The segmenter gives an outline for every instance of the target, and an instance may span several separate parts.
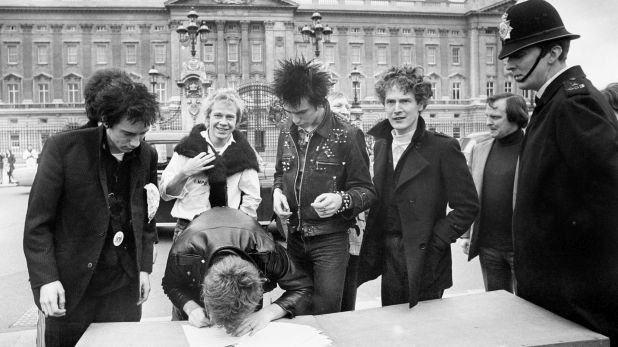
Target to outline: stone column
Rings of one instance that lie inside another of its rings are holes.
[[[295,26],[293,22],[292,21],[288,21],[284,23],[285,27],[285,52],[286,58],[290,58],[294,57],[295,53],[295,43],[294,39],[295,31]]]
[[[449,67],[451,66],[450,53],[451,48],[448,42],[448,29],[439,29],[439,40],[440,44],[438,48],[439,50],[439,69],[441,77],[445,77],[449,76]],[[448,95],[449,89],[448,83],[442,83],[441,90],[442,95]],[[464,97],[463,92],[461,96],[462,100]]]
[[[181,47],[178,34],[177,35],[176,30],[181,23],[181,20],[171,20],[168,25],[170,32],[169,42],[171,57],[171,62],[168,64],[166,64],[170,75],[170,80],[174,85],[181,77],[182,58],[181,55]],[[179,88],[173,86],[169,89],[172,95],[170,99],[180,102]]]
[[[390,65],[397,66],[401,64],[400,59],[400,38],[399,36],[400,28],[396,27],[389,27],[390,39]]]
[[[84,77],[90,76],[93,71],[92,47],[92,34],[93,24],[79,24],[82,31],[82,36],[81,45],[82,49],[81,60],[82,73]],[[54,96],[54,98],[63,99],[63,92],[64,91],[60,90],[60,94]]]
[[[338,63],[338,67],[337,69],[340,73],[340,84],[341,90],[349,99],[353,97],[353,90],[351,82],[349,75],[352,68],[350,65],[351,60],[349,54],[349,41],[348,34],[349,28],[345,26],[336,26],[337,39]]]
[[[152,25],[148,23],[148,24],[139,24],[140,32],[140,67],[142,71],[148,71],[153,64],[154,66],[154,57],[151,57],[152,52],[153,48],[151,45],[151,35],[150,30]],[[149,83],[149,76],[144,77],[147,78]]]
[[[417,27],[415,29],[414,27],[415,37],[415,54],[416,58],[415,65],[418,65],[424,67],[425,65],[425,61],[424,36],[425,28]]]
[[[50,88],[52,89],[50,92],[50,101],[56,98],[57,91],[62,91],[63,60],[63,51],[62,32],[63,24],[52,24],[51,27],[53,35],[52,40],[52,65],[51,69],[52,73],[52,82]]]
[[[112,63],[112,67],[120,67],[124,66],[124,62],[122,60],[122,56],[123,46],[121,40],[121,24],[114,24],[110,26],[112,32],[111,39]]]
[[[265,31],[265,53],[264,62],[266,73],[266,82],[273,82],[274,72],[274,66],[275,62],[273,58],[274,58],[275,54],[274,45],[274,21],[264,21]]]
[[[225,25],[225,21],[219,20],[216,21],[217,39],[217,47],[216,56],[217,66],[216,64],[217,81],[216,88],[224,88],[226,83],[225,79],[226,69],[227,55],[227,51],[225,43],[224,33]]]
[[[495,68],[496,84],[498,84],[494,86],[494,91],[496,94],[504,91],[504,84],[505,80],[504,75],[504,67],[502,61],[496,58],[495,63]],[[496,28],[492,28],[495,38],[494,42],[500,42],[499,32]],[[482,52],[483,59],[482,60],[484,66],[486,63],[486,47]],[[498,48],[498,45],[495,46]]]
[[[249,21],[247,20],[240,21],[241,29],[241,52],[240,56],[241,70],[241,80],[250,80],[251,51],[250,50],[251,48],[249,40]]]
[[[22,98],[22,102],[32,102],[33,72],[33,54],[34,56],[33,47],[32,32],[33,24],[21,24],[21,29],[23,33],[22,50],[23,54],[22,59],[23,65],[23,76],[22,85],[23,91]]]
[[[374,96],[375,92],[373,87],[375,83],[374,74],[374,68],[375,64],[374,53],[375,48],[374,41],[374,33],[375,27],[363,27],[365,35],[365,60],[363,65],[363,69],[366,77],[363,84],[361,84],[361,95],[358,96],[361,100],[362,90],[364,88],[366,97]]]
[[[474,99],[479,97],[480,93],[479,88],[479,82],[480,78],[479,73],[479,27],[472,27],[470,31],[470,74],[469,78],[470,84],[470,98]]]

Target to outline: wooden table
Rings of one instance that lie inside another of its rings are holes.
[[[504,291],[491,292],[422,302],[410,310],[407,304],[326,315],[297,317],[289,322],[309,325],[320,329],[333,340],[333,346],[407,346],[426,346],[431,347],[464,346],[476,347],[489,346],[609,346],[609,340],[604,336],[589,330]],[[107,323],[91,324],[77,346],[147,346],[188,347],[181,325],[187,322],[142,322],[138,323]]]

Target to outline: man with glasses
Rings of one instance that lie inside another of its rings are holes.
[[[314,279],[313,314],[340,312],[344,282],[349,255],[348,229],[354,224],[355,216],[369,207],[376,197],[368,169],[369,162],[362,131],[340,117],[333,114],[326,98],[331,84],[329,75],[314,62],[299,59],[295,60],[285,60],[275,72],[274,86],[276,95],[282,100],[282,106],[288,118],[288,123],[281,131],[279,138],[273,189],[273,209],[283,223],[288,225],[288,254]]]

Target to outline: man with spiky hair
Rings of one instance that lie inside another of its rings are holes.
[[[356,215],[370,207],[376,198],[369,172],[369,160],[362,131],[340,117],[333,114],[326,98],[331,86],[330,76],[316,62],[300,59],[282,61],[274,76],[274,92],[280,99],[288,120],[279,137],[273,189],[273,209],[282,222],[287,225],[288,251],[292,259],[305,269],[313,279],[314,285],[312,314],[322,314],[340,311],[345,277],[349,254],[348,229],[353,224]]]

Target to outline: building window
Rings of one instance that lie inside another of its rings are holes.
[[[98,44],[94,47],[96,47],[95,56],[96,54],[96,64],[107,64],[107,45],[105,44]]]
[[[380,34],[386,34],[386,28],[377,28],[377,33]]]
[[[154,27],[154,31],[157,32],[161,32],[165,30],[165,27],[162,25],[155,25]]]
[[[48,30],[47,26],[45,25],[37,25],[36,27],[36,31],[43,32],[47,32]]]
[[[39,122],[43,124],[47,124],[48,122],[48,118],[39,118]]]
[[[102,25],[97,25],[95,30],[98,32],[102,32],[106,31],[106,26]]]
[[[252,57],[252,62],[262,62],[262,44],[260,43],[252,43],[251,53]]]
[[[428,36],[436,36],[436,30],[434,29],[429,29],[426,31]]]
[[[11,124],[18,124],[19,122],[20,121],[16,118],[10,118],[9,121]]]
[[[7,84],[8,96],[8,103],[11,104],[18,104],[19,102],[19,84],[15,83],[9,83]]]
[[[359,101],[359,103],[362,98],[361,95],[361,87],[362,81],[357,82],[359,83],[353,83],[352,88],[352,96],[356,95]]]
[[[126,63],[129,64],[136,64],[137,62],[137,45],[135,44],[128,44],[125,46],[126,54]]]
[[[385,46],[378,46],[377,49],[376,59],[378,64],[382,65],[387,64],[387,47]]]
[[[460,65],[461,63],[460,56],[461,48],[459,47],[452,47],[452,63],[455,65]]]
[[[460,114],[459,113],[455,113],[454,116],[454,118],[459,118],[460,116]]]
[[[489,64],[494,64],[495,60],[495,47],[493,46],[487,46],[486,49],[486,63]]]
[[[325,45],[324,48],[324,59],[325,63],[332,64],[336,63],[335,62],[335,46],[331,45]]]
[[[454,31],[451,31],[451,35],[454,36],[460,36],[460,31],[456,30],[452,30]]]
[[[235,43],[230,42],[227,46],[228,51],[227,53],[228,61],[231,62],[238,62],[238,43],[233,42]]]
[[[402,34],[407,35],[407,34],[411,34],[411,29],[409,28],[406,28],[402,29]]]
[[[436,114],[432,114],[434,113],[430,114],[430,118],[436,118]],[[435,128],[434,129],[435,131]]]
[[[298,45],[297,46],[297,50],[296,54],[299,58],[301,56],[305,56],[307,55],[307,51],[308,47],[306,44],[300,44]]]
[[[155,95],[157,96],[157,100],[161,103],[167,102],[166,101],[166,86],[165,82],[160,82],[155,84]]]
[[[67,102],[70,103],[76,103],[80,102],[79,95],[80,97],[79,84],[80,83],[74,82],[70,82],[68,83],[67,84]]]
[[[10,134],[10,143],[11,147],[15,148],[19,148],[21,147],[20,140],[20,135],[18,134]]]
[[[51,99],[50,98],[50,94],[49,83],[44,82],[40,82],[37,84],[38,94],[38,99],[39,103],[50,103]]]
[[[512,81],[505,81],[504,84],[504,92],[508,93],[512,93]]]
[[[7,63],[10,64],[18,64],[19,58],[18,50],[18,46],[16,45],[8,45],[7,48],[7,57],[8,55]]]
[[[156,44],[154,47],[155,59],[155,63],[158,64],[165,64],[166,60],[166,45],[162,44]]]
[[[48,64],[48,55],[49,47],[47,44],[37,45],[37,63],[40,64]]]
[[[212,44],[207,44],[203,46],[203,58],[205,62],[214,62],[215,60],[215,52],[214,45]]]
[[[411,46],[402,46],[401,49],[401,64],[413,64],[413,47]]]
[[[461,135],[461,131],[459,126],[453,126],[453,137],[457,139],[459,139]]]
[[[134,25],[127,25],[126,27],[126,31],[129,32],[135,32],[136,30],[136,26]]]
[[[431,82],[431,89],[432,95],[434,98],[435,99],[437,95],[436,92],[437,94],[437,82]]]
[[[461,82],[452,82],[452,86],[451,91],[452,93],[451,98],[455,100],[459,100],[461,97]]]
[[[361,62],[361,46],[356,45],[351,47],[351,63],[356,64],[360,64]]]
[[[494,95],[494,81],[487,81],[486,84],[486,95],[489,97]]]
[[[436,47],[430,46],[431,47],[427,47],[427,63],[431,65],[435,65],[436,63]]]
[[[68,45],[67,46],[67,64],[77,64],[78,62],[78,48],[77,44],[70,44]]]
[[[357,27],[351,29],[351,33],[360,33],[361,31],[361,29]]]

